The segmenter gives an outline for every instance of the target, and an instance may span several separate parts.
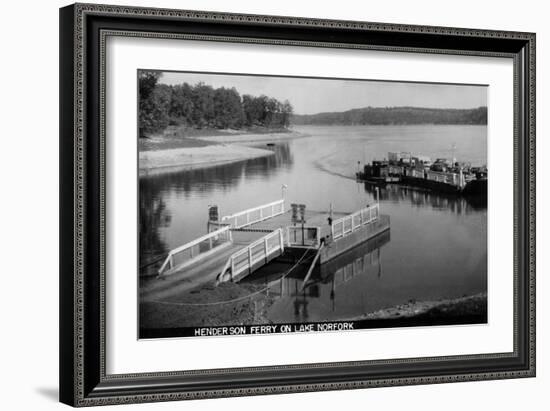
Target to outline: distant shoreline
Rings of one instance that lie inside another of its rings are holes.
[[[426,124],[459,125],[487,125],[487,106],[481,106],[476,108],[462,109],[430,108],[402,106],[403,107],[368,107],[358,108],[337,112],[324,112],[313,114],[293,114],[290,123],[294,125],[381,125],[403,125]]]
[[[234,143],[277,142],[307,137],[309,135],[292,130],[287,131],[289,132],[264,133],[256,134],[255,133],[249,134],[238,134],[238,133],[227,135],[221,135],[200,137],[200,140],[218,143]]]

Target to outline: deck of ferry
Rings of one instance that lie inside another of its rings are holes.
[[[157,278],[141,282],[140,297],[143,301],[163,301],[205,283],[217,283],[228,280],[237,280],[249,274],[290,249],[311,249],[316,250],[320,248],[321,239],[336,245],[331,253],[340,252],[342,245],[346,248],[360,240],[363,241],[390,227],[387,216],[379,216],[378,205],[369,206],[353,214],[344,212],[305,210],[304,214],[305,224],[294,224],[292,220],[293,212],[284,210],[284,202],[280,201],[222,218],[205,236],[171,251]],[[191,254],[182,262],[174,263],[174,255],[186,252]],[[324,251],[325,260],[331,256],[326,247]],[[341,227],[336,235],[335,224]],[[329,217],[332,217],[333,224],[329,226]],[[254,212],[253,216],[244,214],[246,212]],[[263,216],[259,209],[265,210]],[[338,238],[343,241],[333,241]]]

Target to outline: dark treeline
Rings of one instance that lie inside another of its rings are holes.
[[[288,128],[293,109],[288,101],[282,102],[264,95],[257,97],[249,95],[240,96],[235,88],[214,88],[203,83],[192,85],[185,83],[177,85],[166,85],[158,82],[162,73],[142,71],[139,75],[139,128],[140,136],[162,131],[169,125],[182,125],[195,128],[240,129],[245,127]]]
[[[482,107],[471,109],[440,109],[409,107],[365,107],[367,108],[354,109],[342,112],[329,112],[310,115],[293,115],[291,122],[296,125],[373,125],[428,124],[487,124],[487,107]]]

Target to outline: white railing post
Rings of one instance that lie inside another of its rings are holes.
[[[287,227],[287,246],[290,246],[290,227]]]
[[[264,240],[264,246],[265,260],[266,264],[268,261],[268,240],[266,237]]]
[[[320,227],[317,227],[316,230],[316,243],[320,245],[321,244],[320,239],[321,241],[320,234]]]

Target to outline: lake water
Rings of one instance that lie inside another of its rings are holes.
[[[286,202],[304,203],[311,210],[328,210],[332,202],[334,210],[351,212],[374,200],[373,189],[353,179],[359,163],[387,157],[388,151],[403,151],[427,155],[433,159],[452,156],[475,165],[487,164],[486,126],[424,126],[315,126],[294,128],[310,136],[276,144],[274,156],[209,168],[159,176],[140,180],[140,250],[142,266],[178,246],[194,239],[206,232],[209,205],[218,204],[222,216],[281,198],[281,185],[286,184]],[[300,290],[300,275],[290,276],[270,290],[272,301],[268,309],[268,318],[274,322],[340,320],[409,301],[458,297],[487,291],[487,205],[472,203],[463,198],[443,195],[397,186],[389,186],[380,192],[380,212],[391,217],[390,234],[361,246],[321,270],[316,286]],[[251,282],[269,282],[285,271],[285,267],[276,265],[245,280]]]

